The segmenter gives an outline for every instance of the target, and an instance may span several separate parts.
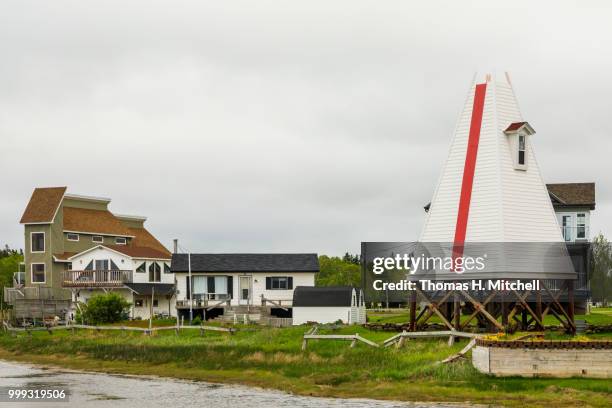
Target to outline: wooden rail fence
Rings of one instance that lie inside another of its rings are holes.
[[[449,337],[449,345],[453,345],[455,337],[468,338],[472,340],[458,355],[451,356],[450,361],[462,356],[474,346],[476,340],[483,336],[478,334],[462,332],[451,330],[446,331],[426,332],[410,332],[404,331],[393,336],[383,341],[382,346],[387,347],[394,345],[398,348],[402,346],[407,339],[414,338]],[[321,334],[317,334],[318,327],[314,326],[303,335],[302,350],[307,350],[308,341],[313,340],[332,340],[351,341],[350,348],[355,347],[358,341],[362,342],[373,347],[380,347],[381,345],[362,337],[358,334],[344,335],[328,334],[330,335]]]
[[[173,330],[178,335],[181,329],[192,329],[199,330],[202,337],[206,331],[225,332],[233,335],[238,329],[213,326],[207,326],[203,325],[199,326],[181,325],[146,328],[127,326],[100,326],[76,324],[40,327],[13,327],[5,321],[2,321],[3,330],[15,335],[20,332],[31,334],[30,332],[45,331],[51,334],[55,331],[70,330],[74,333],[78,329],[98,331],[119,331],[124,332],[128,331],[137,332],[141,332],[146,335],[150,335],[155,332]]]
[[[412,332],[403,331],[389,338],[382,343],[385,348],[395,344],[397,347],[401,347],[404,343],[406,339],[415,338],[447,337],[449,337],[449,345],[453,345],[455,337],[469,338],[472,339],[482,337],[482,335],[452,330],[448,330],[444,331],[434,331]]]
[[[307,334],[303,335],[302,350],[306,350],[307,346],[309,340],[332,340],[351,341],[350,347],[353,348],[358,341],[362,342],[376,348],[381,347],[376,343],[362,337],[357,333],[353,335],[329,335]]]

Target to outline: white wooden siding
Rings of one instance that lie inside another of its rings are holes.
[[[541,176],[534,152],[532,138],[552,136],[538,134],[527,137],[527,170],[515,170],[513,155],[514,151],[504,131],[511,123],[523,121],[512,88],[504,76],[489,81],[487,85],[479,145],[477,156],[466,236],[466,242],[562,242],[561,234],[547,190]],[[474,98],[475,84],[485,82],[484,76],[477,77],[471,88],[457,125],[446,162],[442,165],[442,170],[420,238],[424,242],[452,242],[454,238]]]

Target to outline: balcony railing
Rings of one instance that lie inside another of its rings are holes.
[[[128,270],[68,270],[62,272],[62,287],[120,287],[127,283],[132,282],[132,271]]]
[[[13,274],[13,287],[16,288],[20,288],[24,286],[26,282],[25,281],[25,272],[16,272],[14,273]]]
[[[209,305],[216,304],[220,302],[231,300],[230,296],[226,293],[213,293],[197,294],[193,293],[193,299],[187,299],[177,300],[176,303],[177,307],[182,308],[188,308],[190,304],[194,307],[208,307]]]
[[[589,226],[562,226],[560,227],[563,238],[566,242],[583,241],[589,241]]]

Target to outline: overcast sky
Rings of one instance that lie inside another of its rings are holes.
[[[168,247],[176,236],[183,247],[195,252],[317,252],[325,255],[359,251],[360,241],[401,241],[417,239],[424,220],[423,205],[430,200],[474,71],[509,71],[524,117],[538,130],[532,141],[545,182],[596,182],[597,205],[591,229],[612,236],[612,106],[612,7],[609,2],[550,2],[415,2],[247,1],[243,2],[5,1],[0,2],[0,172],[2,179],[0,207],[0,243],[23,248],[23,227],[17,223],[35,186],[68,186],[71,193],[110,197],[113,212],[146,215],[148,228]]]

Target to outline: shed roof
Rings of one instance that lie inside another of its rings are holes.
[[[313,253],[287,254],[267,254],[263,253],[251,254],[191,254],[191,268],[192,272],[319,272],[319,264],[317,254]],[[172,254],[172,272],[188,272],[188,254]]]
[[[65,187],[51,187],[49,188],[35,188],[23,214],[19,223],[25,224],[32,223],[51,223],[61,202],[67,188]]]
[[[303,286],[299,286],[295,288],[293,295],[293,307],[350,307],[352,304],[352,295],[354,288],[350,286],[311,287]]]

